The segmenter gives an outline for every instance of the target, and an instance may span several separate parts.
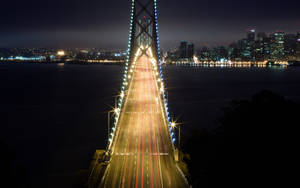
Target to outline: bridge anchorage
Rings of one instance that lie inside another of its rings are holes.
[[[160,54],[158,28],[158,17],[157,0],[131,0],[129,40],[122,85],[115,107],[111,112],[113,118],[111,122],[109,114],[109,116],[108,141],[106,150],[97,150],[90,168],[90,173],[88,183],[88,188],[109,187],[168,187],[172,188],[188,186],[187,180],[177,164],[178,156],[178,151],[175,147],[174,123],[172,124],[169,115],[160,58]]]

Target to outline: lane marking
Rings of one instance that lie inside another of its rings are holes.
[[[170,154],[168,153],[145,153],[141,152],[137,153],[128,153],[124,152],[126,153],[115,153],[112,155],[117,156],[139,156],[137,155],[142,156],[142,155],[149,156],[151,155],[152,156],[159,156],[157,155],[162,156],[167,156]]]

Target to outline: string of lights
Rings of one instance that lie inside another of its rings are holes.
[[[128,84],[129,86],[127,79],[131,79],[131,75],[128,75],[128,70],[130,59],[130,55],[132,51],[132,39],[133,31],[132,33],[133,27],[134,18],[135,10],[135,1],[133,0],[131,0],[131,4],[130,21],[129,36],[128,43],[128,47],[126,59],[125,64],[125,68],[123,76],[123,82],[121,87],[121,91],[119,97],[118,103],[116,108],[114,110],[115,117],[111,129],[110,137],[108,138],[109,144],[108,148],[110,148],[112,143],[115,136],[115,131],[116,133],[117,126],[121,112],[122,107],[124,102],[125,93],[125,89],[126,91]],[[132,73],[134,67],[131,67],[130,73]],[[134,66],[134,65],[135,64],[131,65]]]
[[[174,131],[171,125],[171,120],[168,108],[168,106],[166,94],[164,86],[164,79],[163,75],[161,58],[160,53],[160,47],[159,36],[158,19],[158,15],[157,0],[154,0],[154,11],[155,23],[154,23],[156,35],[156,39],[157,45],[156,43],[157,48],[157,52],[158,58],[159,63],[158,63],[160,71],[160,77],[158,81],[162,82],[161,83],[161,92],[163,97],[164,107],[164,111],[165,109],[167,123],[169,127],[169,130],[172,142],[174,144],[176,140],[175,136]]]

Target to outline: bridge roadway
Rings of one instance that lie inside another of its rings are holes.
[[[120,118],[119,131],[112,148],[112,154],[111,161],[102,180],[101,187],[125,187],[178,188],[187,187],[183,178],[179,172],[173,159],[172,145],[168,133],[167,126],[164,119],[163,110],[161,106],[161,101],[158,87],[156,83],[155,72],[151,63],[147,56],[142,56],[137,62],[133,73],[132,82],[129,87],[128,94]]]

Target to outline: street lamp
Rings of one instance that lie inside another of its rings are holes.
[[[121,92],[120,97],[123,98],[124,98],[125,95],[124,92]]]
[[[176,127],[176,123],[174,122],[173,123],[172,121],[171,126],[173,129]]]
[[[108,142],[110,142],[109,138],[110,136],[110,125],[111,119],[110,121],[111,115],[112,112],[115,115],[119,115],[120,111],[121,111],[119,105],[118,107],[117,102],[119,98],[123,99],[125,97],[125,93],[123,92],[122,91],[119,95],[115,96],[115,104],[114,109],[113,109],[109,111],[108,112],[108,119],[107,117],[108,121]]]
[[[113,111],[114,113],[114,110],[110,110],[108,113],[108,119],[107,117],[108,121],[108,136],[107,140],[108,138],[108,142],[109,144],[110,130],[110,119],[111,115],[110,115]]]
[[[115,108],[114,111],[115,114],[118,114],[120,110],[119,108]]]
[[[125,93],[123,92],[119,93],[121,94],[115,96],[115,108],[118,108],[117,103],[117,102],[119,98],[123,99],[125,97]]]
[[[173,130],[176,128],[178,128],[178,150],[179,148],[178,156],[179,160],[181,160],[181,156],[180,158],[181,154],[180,156],[181,150],[181,125],[183,125],[175,122],[171,122],[171,126]]]
[[[181,126],[181,125],[177,123],[173,122],[171,122],[171,126],[173,129],[178,128],[179,133],[178,136],[179,134],[178,138],[179,136],[178,141],[178,146],[180,150],[181,148],[181,128],[180,130]]]
[[[114,115],[118,115],[120,113],[120,109],[119,108],[115,108],[109,111],[108,112],[108,119],[107,117],[108,121],[108,139],[109,141],[110,133],[110,125],[111,119],[110,121],[111,115],[112,112]]]

